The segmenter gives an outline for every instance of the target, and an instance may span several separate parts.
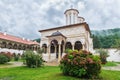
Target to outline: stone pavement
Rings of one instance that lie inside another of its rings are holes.
[[[24,62],[7,62],[11,65],[0,66],[0,68],[9,68],[13,67],[24,66],[23,63]]]

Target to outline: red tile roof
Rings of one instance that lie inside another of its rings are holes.
[[[0,31],[0,39],[7,40],[20,43],[21,43],[30,45],[35,44],[37,45],[40,44],[34,41],[28,40],[21,38],[11,35],[5,33],[1,33]]]

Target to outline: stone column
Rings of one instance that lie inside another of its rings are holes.
[[[74,50],[74,43],[72,43],[72,50]]]
[[[54,53],[58,53],[56,52],[57,50],[56,51],[57,47],[57,46],[55,44],[55,49]]]
[[[58,58],[58,62],[60,62],[61,58],[61,44],[59,44],[59,49]]]
[[[63,54],[65,51],[65,45],[63,45]]]
[[[51,57],[50,52],[50,45],[48,45],[47,54],[48,52],[48,56],[49,62]]]
[[[82,44],[82,49],[85,50],[85,44]]]

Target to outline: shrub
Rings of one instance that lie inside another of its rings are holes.
[[[42,66],[44,61],[43,60],[41,55],[37,54],[36,54],[32,51],[26,51],[24,54],[25,63],[28,67],[33,68],[39,67]]]
[[[3,64],[10,61],[12,57],[12,56],[10,52],[6,52],[5,54],[5,52],[1,52],[0,55],[0,64]]]
[[[101,49],[97,51],[100,55],[100,57],[102,64],[106,64],[107,62],[107,58],[109,55],[108,56],[108,51],[103,49]]]
[[[4,64],[4,63],[8,62],[8,59],[4,54],[0,54],[0,64]]]
[[[101,72],[101,62],[99,56],[96,56],[92,55],[92,53],[82,50],[81,51],[77,52],[79,51],[72,51],[72,53],[69,53],[64,56],[60,62],[60,67],[64,75],[68,75],[82,78],[98,78],[99,76],[100,70]]]
[[[14,54],[14,61],[18,61],[19,59],[19,55],[18,54]]]
[[[11,61],[12,57],[12,54],[9,52],[1,52],[0,54],[4,54],[8,59],[8,62]]]
[[[12,54],[9,52],[7,52],[6,55],[8,59],[8,62],[11,61],[12,57]]]

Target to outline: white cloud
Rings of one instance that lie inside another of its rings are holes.
[[[64,12],[65,10],[70,8],[71,4],[72,5],[79,10],[80,14],[80,16],[84,17],[91,29],[99,29],[120,27],[120,9],[119,11],[120,5],[120,0],[28,0],[0,0],[0,30],[5,31],[6,31],[17,36],[24,37],[32,39],[40,37],[39,34],[38,30],[43,29],[59,26],[65,24]]]

